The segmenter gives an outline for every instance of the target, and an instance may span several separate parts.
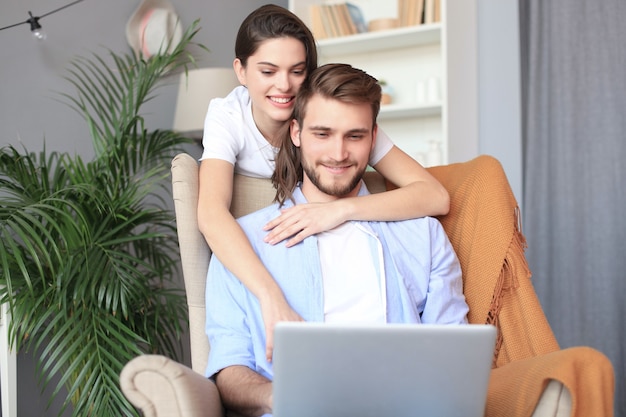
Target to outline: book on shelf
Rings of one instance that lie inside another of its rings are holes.
[[[347,3],[341,3],[336,6],[339,10],[340,15],[343,22],[344,22],[344,26],[347,34],[354,34],[358,33],[356,25],[352,18],[350,13],[348,7]]]
[[[400,21],[400,26],[412,26],[419,25],[424,23],[424,9],[425,1],[429,0],[398,0],[398,14]]]
[[[434,22],[441,22],[441,1],[443,0],[435,0],[435,7],[434,18]]]
[[[408,19],[409,15],[408,12],[408,8],[409,2],[406,0],[398,0],[398,13],[399,25],[402,26],[408,26]]]
[[[367,23],[361,10],[357,5],[347,2],[345,4],[348,11],[351,19],[355,26],[357,33],[363,33],[368,31]]]
[[[320,5],[323,22],[328,37],[335,37],[339,36],[339,30],[336,26],[335,21],[331,7],[328,5]]]
[[[346,36],[352,34],[350,26],[347,21],[345,16],[343,15],[340,4],[330,4],[329,7],[331,11],[331,15],[334,20],[336,26],[338,30],[338,36]]]
[[[319,5],[314,4],[309,6],[309,12],[311,28],[310,28],[313,34],[316,39],[324,39],[329,37],[329,35],[326,31],[322,15],[321,8]]]
[[[367,31],[367,26],[362,13],[359,7],[351,3],[343,2],[345,3],[323,4],[313,4],[309,6],[309,10],[311,26],[311,30],[316,39],[322,39],[350,35]]]
[[[323,5],[312,5],[311,8],[314,9],[318,9],[321,20],[321,24],[326,38],[330,38],[339,36],[340,32],[338,27],[333,16],[333,11],[329,5],[321,4]],[[322,39],[321,37],[318,39]]]
[[[423,23],[426,24],[431,24],[435,22],[435,0],[425,0],[424,7],[424,16]]]
[[[441,0],[398,0],[398,14],[401,26],[411,26],[425,24],[430,24],[441,21]]]

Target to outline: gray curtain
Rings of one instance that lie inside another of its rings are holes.
[[[524,163],[524,230],[528,243],[527,254],[537,292],[561,347],[581,345],[592,346],[607,355],[614,365],[616,380],[615,417],[626,417],[626,209],[626,0],[520,0],[520,25],[521,31]]]

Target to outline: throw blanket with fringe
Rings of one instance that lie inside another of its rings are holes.
[[[483,155],[464,163],[429,168],[429,172],[445,186],[451,197],[450,214],[440,219],[459,257],[464,277],[464,291],[470,310],[468,317],[470,323],[484,323],[496,325],[498,332],[488,396],[486,415],[492,417],[530,416],[550,378],[564,383],[572,397],[572,417],[595,416],[613,417],[614,370],[606,356],[592,348],[580,347],[561,350],[546,319],[530,279],[531,275],[524,254],[526,243],[521,231],[520,215],[517,203],[501,165],[495,158]]]

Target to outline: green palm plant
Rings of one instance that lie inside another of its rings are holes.
[[[68,390],[60,414],[71,406],[75,416],[113,416],[138,414],[119,390],[118,377],[122,368],[131,358],[142,353],[158,352],[177,358],[180,347],[180,334],[187,315],[183,292],[171,283],[177,272],[177,244],[172,213],[159,196],[165,188],[171,158],[186,140],[175,133],[165,130],[147,131],[141,113],[142,105],[151,99],[165,77],[187,69],[195,58],[185,50],[198,30],[196,21],[185,33],[182,40],[169,54],[157,55],[146,60],[133,54],[119,55],[109,51],[112,65],[96,54],[89,58],[78,58],[70,66],[67,79],[77,90],[76,96],[64,94],[65,102],[83,115],[88,124],[95,156],[89,161],[64,153],[42,151],[38,154],[8,146],[0,149],[0,302],[8,304],[12,319],[9,328],[11,345],[17,349],[32,349],[38,353],[38,372],[44,388],[55,376],[59,379],[52,396],[57,397],[64,387]]]

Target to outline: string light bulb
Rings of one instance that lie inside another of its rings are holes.
[[[28,20],[20,22],[15,23],[4,27],[0,27],[0,31],[24,24],[30,24],[31,31],[33,38],[43,41],[48,37],[39,22],[39,20],[46,16],[50,15],[66,8],[74,5],[85,0],[75,0],[75,1],[53,10],[40,16],[35,16],[29,11],[28,13],[30,17]]]
[[[27,22],[31,25],[30,26],[32,35],[35,39],[42,41],[46,39],[47,35],[40,24],[39,23],[39,17],[34,17],[30,11],[29,12],[30,17]]]

